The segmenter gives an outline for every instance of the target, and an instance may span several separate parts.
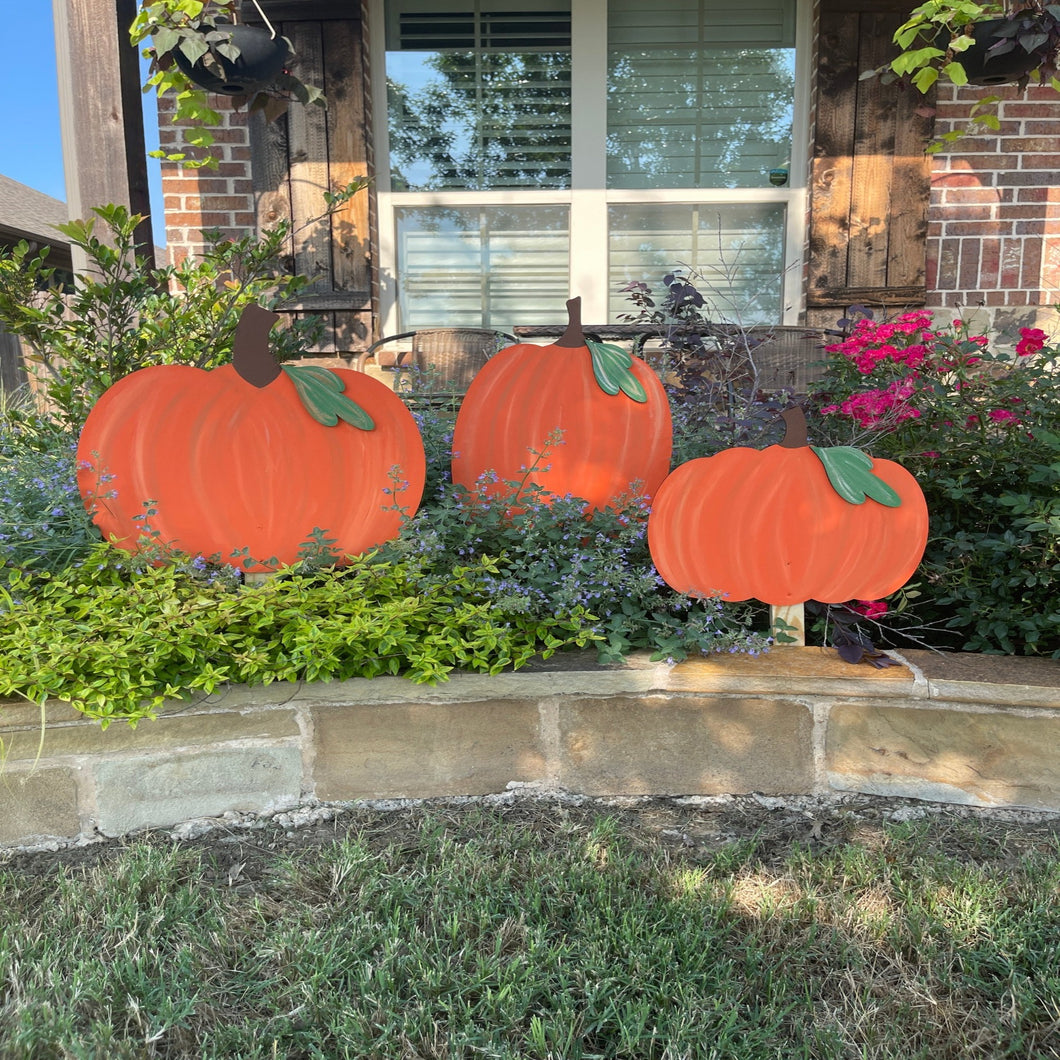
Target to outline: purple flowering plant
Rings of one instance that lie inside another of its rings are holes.
[[[653,565],[647,543],[648,502],[635,486],[611,507],[590,512],[586,500],[570,495],[557,496],[529,480],[534,473],[546,479],[550,455],[564,440],[558,430],[529,451],[521,480],[510,482],[504,502],[488,495],[497,475],[487,471],[471,491],[453,484],[440,465],[448,465],[450,452],[428,446],[428,479],[435,482],[434,490],[396,540],[382,547],[378,558],[414,569],[416,582],[428,587],[446,576],[453,563],[489,563],[496,569],[485,577],[497,610],[538,619],[587,612],[592,618],[599,660],[614,663],[633,650],[650,650],[657,659],[677,660],[718,651],[758,653],[769,645],[765,636],[750,631],[750,609],[690,598],[669,590]],[[444,437],[445,431],[433,431],[424,437]]]

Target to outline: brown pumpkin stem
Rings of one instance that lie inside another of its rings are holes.
[[[779,445],[786,448],[801,448],[809,445],[807,423],[804,411],[801,407],[795,406],[784,410],[781,414],[785,424],[785,434]]]
[[[566,305],[568,313],[568,324],[566,330],[554,345],[565,348],[580,348],[586,345],[581,320],[581,297],[577,296],[567,301]]]
[[[269,334],[280,315],[255,304],[250,304],[244,308],[237,324],[233,348],[232,363],[241,379],[258,388],[263,388],[273,382],[281,373],[282,369],[269,350]]]

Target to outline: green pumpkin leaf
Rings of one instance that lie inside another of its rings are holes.
[[[870,498],[887,507],[897,507],[901,505],[901,497],[896,491],[872,472],[873,463],[872,458],[862,451],[851,446],[839,446],[826,448],[810,446],[815,455],[821,460],[833,488],[840,497],[849,503],[858,505]]]
[[[633,358],[629,352],[617,345],[586,339],[585,344],[590,353],[594,375],[599,386],[606,394],[614,396],[621,392],[634,401],[640,403],[647,403],[647,394],[643,386],[632,371]]]
[[[368,413],[344,394],[345,384],[339,375],[325,368],[314,366],[293,366],[283,365],[283,370],[293,382],[304,407],[318,422],[328,427],[337,425],[340,419],[359,429],[367,431],[373,430],[376,425]]]

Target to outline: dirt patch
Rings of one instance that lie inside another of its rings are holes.
[[[217,820],[193,822],[172,831],[153,831],[53,850],[0,851],[0,867],[12,872],[37,877],[86,870],[105,865],[135,843],[188,844],[200,850],[207,881],[249,890],[275,866],[278,858],[356,837],[374,849],[410,845],[428,819],[458,835],[472,835],[486,813],[514,826],[532,829],[542,844],[569,840],[572,831],[588,830],[606,817],[614,820],[628,840],[667,858],[704,862],[732,844],[753,843],[756,857],[766,864],[780,864],[796,846],[810,851],[846,844],[876,846],[889,826],[915,821],[920,842],[932,850],[966,862],[1014,862],[1033,852],[1060,853],[1060,814],[1027,810],[998,810],[926,803],[915,800],[855,795],[832,798],[744,796],[595,799],[558,793],[512,792],[492,797],[436,799],[336,806],[311,806],[266,817],[232,814]]]

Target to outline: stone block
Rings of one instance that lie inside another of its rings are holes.
[[[973,710],[905,708],[847,703],[833,706],[828,721],[825,764],[830,785],[836,789],[976,805],[1008,805],[1060,810],[1060,717],[1011,711],[982,712]]]
[[[793,701],[745,698],[657,697],[587,699],[565,703],[560,711],[560,748],[559,781],[566,789],[590,795],[761,793],[793,794],[813,791],[812,710]]]
[[[535,702],[496,702],[358,705],[342,707],[315,707],[312,711],[315,756],[314,795],[323,800],[381,797],[421,797],[488,794],[504,790],[509,781],[532,781],[542,777],[545,765],[538,734],[539,713]]]
[[[674,666],[667,687],[670,692],[767,693],[771,696],[828,695],[907,698],[914,695],[915,677],[907,667],[899,665],[879,669],[844,662],[834,650],[817,647],[780,646],[758,656],[725,653],[683,661]]]
[[[74,770],[65,768],[31,770],[25,772],[4,768],[0,773],[0,845],[19,845],[46,838],[72,838],[80,833],[77,780]]]
[[[297,748],[258,747],[176,754],[163,757],[132,756],[102,761],[95,768],[99,830],[108,835],[118,835],[141,828],[170,826],[194,818],[218,816],[228,811],[259,812],[295,805],[301,797],[301,755]]]
[[[300,734],[294,711],[282,709],[258,711],[244,713],[214,709],[202,713],[161,716],[153,720],[141,720],[135,728],[122,721],[114,722],[104,730],[97,721],[82,717],[71,724],[45,725],[42,744],[39,725],[23,729],[6,731],[2,736],[8,761],[32,759],[39,755],[49,758],[77,755],[130,754],[171,751],[177,748],[224,744],[239,740],[266,740],[297,739]]]

